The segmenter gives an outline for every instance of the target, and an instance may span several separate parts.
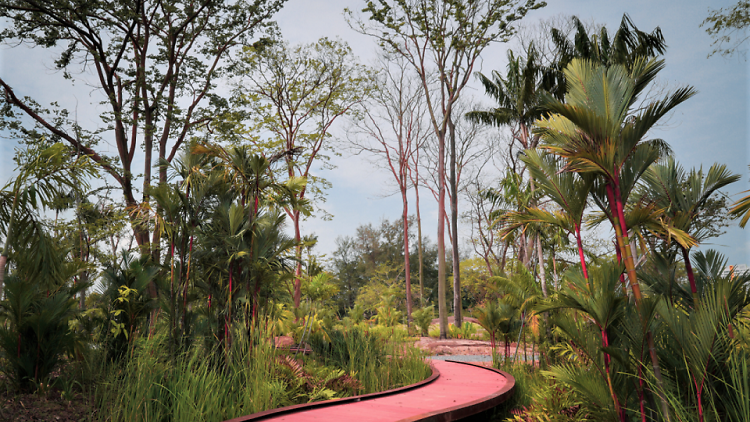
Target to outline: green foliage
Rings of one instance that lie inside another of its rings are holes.
[[[0,355],[6,363],[0,369],[17,388],[25,391],[51,383],[50,375],[58,368],[65,356],[72,357],[82,341],[69,326],[77,314],[75,295],[86,286],[82,284],[73,287],[61,286],[54,290],[44,289],[40,283],[31,283],[15,276],[9,276],[5,288],[6,299],[0,302],[0,321],[4,321],[4,326],[0,328]]]
[[[485,329],[490,337],[493,352],[496,345],[496,339],[498,335],[503,335],[505,342],[505,353],[506,359],[509,355],[509,339],[511,334],[520,328],[521,321],[520,321],[517,308],[501,301],[490,301],[481,306],[474,308],[473,316],[477,319],[480,326]]]
[[[730,8],[715,9],[711,10],[708,17],[701,23],[700,27],[705,27],[706,32],[714,38],[713,45],[714,49],[708,56],[718,53],[725,56],[729,56],[735,53],[740,46],[747,40],[746,29],[750,21],[750,2],[746,0],[740,0],[735,5]],[[731,45],[725,48],[726,43]]]
[[[493,300],[499,298],[499,292],[495,283],[491,282],[490,274],[483,259],[478,257],[461,260],[460,264],[461,282],[462,291],[468,298],[468,303],[469,307],[489,300]],[[495,272],[499,272],[499,268],[494,268]]]
[[[449,324],[448,329],[448,334],[450,338],[459,339],[466,339],[473,340],[478,331],[476,324],[469,322],[464,322],[461,328],[457,328],[454,324]]]
[[[412,316],[414,323],[420,331],[420,336],[427,336],[428,332],[431,322],[434,317],[434,307],[435,306],[431,305],[412,312]]]
[[[314,341],[312,347],[326,365],[332,365],[343,370],[357,379],[363,387],[361,393],[370,393],[415,383],[428,377],[431,372],[424,360],[421,351],[409,344],[406,330],[382,326],[381,330],[367,328],[360,326],[355,326],[345,330],[335,330],[331,332],[330,342]]]
[[[114,421],[177,420],[187,419],[220,421],[293,403],[287,383],[299,381],[293,377],[286,378],[275,364],[276,354],[267,341],[243,337],[243,330],[234,330],[235,341],[227,357],[228,365],[222,370],[222,355],[197,348],[175,359],[170,358],[168,342],[162,337],[141,341],[131,358],[121,368],[113,367],[108,380],[98,391],[101,420]]]
[[[376,309],[376,315],[372,318],[377,321],[378,324],[387,327],[392,327],[400,323],[402,317],[402,313],[396,309],[396,295],[392,294],[389,294],[380,301]]]
[[[739,222],[740,227],[744,228],[750,219],[750,195],[747,195],[735,203],[730,211],[731,215],[737,217],[741,217],[740,224]],[[750,191],[746,191],[742,193],[750,193]]]
[[[157,277],[157,268],[148,264],[148,257],[137,258],[124,251],[119,266],[105,269],[102,275],[103,290],[100,299],[100,308],[103,314],[104,333],[100,334],[99,340],[104,340],[105,348],[110,359],[119,359],[123,357],[138,336],[144,334],[146,317],[157,305],[150,297],[147,291],[148,285]]]

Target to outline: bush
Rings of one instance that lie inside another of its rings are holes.
[[[65,355],[73,356],[78,340],[68,324],[75,316],[77,312],[75,296],[85,286],[82,282],[73,287],[62,286],[56,291],[43,290],[38,283],[32,283],[10,275],[6,282],[5,289],[6,299],[0,302],[0,316],[8,322],[8,326],[0,328],[0,348],[7,363],[0,368],[18,389],[28,391],[41,384],[50,384],[49,376],[58,366]]]
[[[430,325],[434,315],[434,306],[430,304],[430,306],[422,308],[411,313],[415,325],[419,328],[421,336],[427,336]]]

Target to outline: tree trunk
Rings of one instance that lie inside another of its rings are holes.
[[[589,289],[590,291],[591,288],[588,277],[587,266],[585,260],[584,252],[580,230],[580,228],[576,223],[575,228],[575,233],[579,256],[582,268],[583,275]]]
[[[7,261],[7,256],[4,248],[3,251],[2,255],[0,255],[0,299],[1,301],[4,297],[4,283],[5,269]]]
[[[461,329],[462,323],[462,300],[460,280],[460,265],[457,224],[458,214],[456,168],[455,129],[452,119],[448,120],[450,140],[450,184],[451,196],[450,200],[451,212],[451,228],[452,234],[451,238],[452,246],[454,310],[454,326]]]
[[[686,270],[689,281],[694,303],[693,304],[694,309],[697,309],[699,302],[697,287],[692,266],[690,259],[689,250],[681,246],[680,247],[682,252]]]
[[[445,257],[445,156],[444,133],[441,133],[438,137],[438,149],[439,153],[438,162],[438,176],[439,184],[438,207],[438,231],[437,235],[438,261],[438,303],[439,313],[440,339],[447,339],[447,313],[445,293],[446,288]]]
[[[624,262],[637,308],[640,310],[641,306],[642,296],[636,273],[634,262],[631,253],[630,243],[627,228],[625,222],[623,203],[619,186],[619,175],[615,171],[614,190],[613,195],[615,200],[613,214],[616,218],[614,226],[617,234],[618,247],[622,254],[623,263]],[[652,332],[649,329],[646,333],[646,340],[651,360],[658,391],[657,391],[664,416],[668,421],[670,420],[669,407],[666,397],[663,396],[664,384],[660,369],[660,365],[656,351]]]
[[[297,260],[295,271],[293,300],[294,302],[294,307],[297,308],[300,306],[301,294],[301,282],[302,260],[302,247],[300,243],[301,239],[300,224],[300,211],[293,211],[293,221],[295,233],[295,239],[297,243],[295,250],[295,256]]]
[[[15,217],[18,201],[19,188],[16,186],[15,190],[13,203],[7,227],[4,246],[0,256],[0,300],[4,298],[4,282],[5,272],[11,246],[10,247],[10,242],[12,235],[12,231],[14,224]]]
[[[546,281],[546,274],[544,264],[543,253],[541,241],[541,236],[537,234],[536,238],[536,242],[539,264],[540,272],[540,276],[542,291],[544,298],[548,298],[548,291]]]
[[[405,274],[406,294],[407,316],[407,328],[409,327],[412,320],[412,303],[411,284],[409,244],[408,235],[409,231],[408,222],[408,202],[406,194],[406,190],[405,179],[401,189],[403,205],[403,212],[402,216],[403,220],[404,238],[404,268]]]
[[[416,207],[417,224],[418,232],[418,250],[419,272],[420,300],[420,306],[424,308],[424,288],[423,265],[423,252],[422,235],[421,218],[420,209],[418,187],[415,183]]]

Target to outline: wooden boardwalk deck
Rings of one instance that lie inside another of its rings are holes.
[[[423,382],[395,390],[355,397],[270,410],[234,419],[227,422],[284,421],[304,422],[323,421],[354,421],[358,422],[409,421],[452,421],[459,420],[492,408],[508,399],[513,391],[515,381],[511,375],[501,371],[472,364],[450,361],[433,361],[433,375]]]

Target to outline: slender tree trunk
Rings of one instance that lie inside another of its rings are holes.
[[[541,236],[537,234],[536,239],[536,243],[539,263],[541,286],[544,299],[548,297],[548,292],[546,280],[546,275],[543,256],[543,251],[541,241]]]
[[[411,278],[409,243],[408,235],[409,231],[408,220],[408,202],[406,194],[406,182],[404,179],[403,181],[401,189],[403,205],[403,214],[402,212],[404,235],[403,234],[404,246],[404,268],[405,274],[406,294],[407,316],[407,328],[410,326],[412,319],[411,315],[412,311]]]
[[[445,293],[446,293],[445,242],[445,158],[444,132],[438,136],[438,149],[439,153],[438,162],[438,176],[439,184],[438,207],[438,231],[437,235],[438,261],[438,303],[439,313],[440,339],[447,339],[447,313]]]
[[[295,255],[297,262],[295,270],[294,287],[294,292],[293,296],[294,306],[296,308],[300,307],[301,293],[301,283],[302,261],[302,253],[300,225],[300,211],[293,211],[294,221],[295,239],[297,243],[295,250]]]
[[[451,213],[451,228],[452,234],[451,238],[452,246],[453,287],[454,301],[454,326],[460,329],[462,325],[462,301],[460,277],[460,263],[458,241],[457,221],[458,219],[458,198],[456,174],[456,160],[455,127],[451,118],[448,122],[450,141],[450,185],[451,195],[450,199]]]
[[[424,287],[423,264],[423,252],[422,233],[421,220],[418,188],[415,183],[416,207],[417,222],[418,234],[418,250],[419,272],[420,300],[421,307],[424,307]]]
[[[621,407],[619,400],[614,390],[613,383],[612,383],[610,367],[611,357],[607,352],[603,352],[604,354],[604,363],[607,382],[611,397],[612,397],[616,412],[621,422],[627,422],[627,417],[624,411]],[[609,347],[608,336],[606,330],[602,329],[601,333],[603,349]]]
[[[4,247],[3,252],[0,256],[0,299],[1,301],[4,297],[4,281],[5,269],[8,257],[6,254],[6,250]]]
[[[12,235],[12,230],[14,227],[15,221],[15,214],[18,203],[18,187],[15,188],[14,198],[8,223],[6,232],[5,241],[2,252],[0,256],[0,299],[4,299],[4,279],[6,268],[11,246],[10,242]]]
[[[553,277],[554,287],[559,289],[560,285],[559,280],[556,263],[556,257],[555,250],[554,245],[551,251],[551,262],[553,273]]]
[[[424,299],[423,256],[422,233],[419,190],[419,169],[418,165],[419,155],[419,147],[417,147],[414,152],[414,164],[413,169],[414,173],[414,177],[411,176],[412,166],[407,166],[408,173],[415,190],[417,227],[418,231],[417,236],[418,248],[420,299],[420,307],[424,307]]]
[[[627,228],[625,222],[623,202],[619,186],[619,176],[616,171],[614,183],[614,192],[615,206],[612,212],[618,217],[614,225],[616,230],[618,242],[618,247],[621,251],[624,262],[637,308],[641,311],[641,302],[643,298],[637,278],[634,262],[631,254],[630,243]],[[670,420],[669,406],[666,399],[663,394],[664,390],[664,383],[656,350],[652,331],[647,329],[646,338],[649,353],[651,360],[658,391],[657,392],[665,419]]]
[[[699,303],[699,299],[698,295],[697,286],[694,275],[690,258],[689,249],[679,246],[682,252],[686,270],[693,298],[693,305],[694,309],[698,307]]]
[[[587,284],[587,286],[591,291],[587,269],[581,235],[580,228],[577,223],[575,226],[575,233],[578,250],[583,274]]]

